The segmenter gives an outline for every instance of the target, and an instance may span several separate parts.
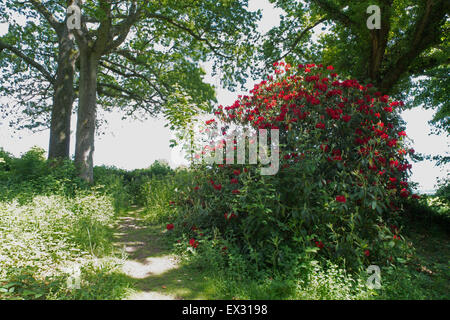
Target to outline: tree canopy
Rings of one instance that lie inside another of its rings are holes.
[[[269,64],[282,58],[290,62],[321,61],[325,64],[333,64],[338,70],[343,70],[345,75],[357,78],[361,81],[373,83],[381,92],[403,98],[409,95],[416,95],[415,106],[424,103],[438,109],[434,123],[448,128],[448,99],[449,43],[448,39],[450,3],[444,0],[425,0],[421,1],[401,0],[354,1],[334,0],[270,0],[278,7],[282,8],[285,12],[279,27],[272,29],[269,33],[263,49],[263,59]],[[381,12],[381,28],[371,30],[365,25],[370,16],[366,9],[371,5],[379,5]],[[326,32],[319,35],[319,28]]]
[[[246,0],[222,1],[108,1],[90,2],[83,5],[77,0],[73,3],[81,7],[81,30],[72,30],[77,44],[76,76],[73,82],[75,97],[79,98],[77,106],[79,123],[89,124],[89,139],[80,136],[83,126],[77,125],[77,142],[90,140],[86,148],[93,152],[93,137],[98,120],[96,116],[96,104],[109,110],[120,107],[129,115],[135,114],[156,116],[162,112],[174,127],[179,126],[200,110],[209,110],[215,100],[214,88],[202,80],[206,72],[200,67],[202,62],[213,61],[213,72],[220,70],[223,75],[222,84],[228,88],[244,83],[248,75],[247,71],[252,64],[255,40],[258,35],[255,31],[260,12],[248,12]],[[16,96],[17,105],[24,108],[28,127],[33,128],[49,124],[48,113],[55,110],[50,105],[50,98],[56,94],[49,89],[58,71],[56,37],[58,27],[66,22],[66,9],[72,2],[60,1],[23,1],[3,0],[2,12],[9,17],[21,15],[25,18],[25,27],[15,23],[9,24],[9,32],[1,40],[3,77],[2,82],[7,83],[10,75],[15,81],[1,91],[6,97]],[[28,82],[36,83],[41,90],[29,90]],[[77,143],[76,154],[87,154],[82,149]],[[89,96],[89,107],[83,108],[83,100]],[[46,37],[43,47],[39,45],[41,40],[36,34]],[[87,93],[82,89],[94,87],[96,91]],[[84,68],[86,61],[91,72]],[[89,74],[89,82],[82,79]],[[86,121],[88,108],[90,120]],[[26,98],[25,94],[31,94],[32,98]]]

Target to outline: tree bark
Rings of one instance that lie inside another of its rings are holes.
[[[75,63],[77,58],[77,54],[75,50],[74,41],[65,24],[59,38],[58,66],[54,88],[54,93],[51,119],[49,149],[48,159],[70,159],[70,133],[71,119],[74,97],[74,88],[73,84],[75,71]]]
[[[93,183],[93,161],[96,121],[97,77],[97,70],[99,61],[99,57],[93,52],[90,47],[80,49],[80,79],[79,100],[77,126],[76,140],[75,163],[78,168],[80,177],[89,183]]]

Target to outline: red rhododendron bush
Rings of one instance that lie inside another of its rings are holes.
[[[279,171],[274,175],[261,175],[260,168],[265,165],[207,164],[199,165],[195,181],[177,202],[180,215],[179,228],[188,231],[193,239],[221,236],[226,242],[236,246],[256,263],[275,267],[290,265],[303,256],[332,260],[354,271],[363,266],[393,264],[406,261],[408,247],[400,232],[401,203],[403,199],[413,196],[407,182],[410,166],[406,158],[409,151],[399,115],[403,102],[393,101],[369,85],[364,86],[354,80],[342,79],[336,74],[332,67],[312,64],[293,67],[282,62],[274,64],[275,74],[255,86],[248,96],[242,96],[231,106],[217,108],[214,113],[225,125],[220,128],[225,132],[228,128],[279,129]],[[221,121],[211,120],[206,123],[212,127]]]

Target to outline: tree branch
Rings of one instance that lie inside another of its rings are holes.
[[[152,13],[150,14],[146,14],[146,17],[150,18],[154,18],[168,23],[183,31],[184,31],[198,41],[206,43],[207,46],[217,55],[222,57],[226,59],[231,59],[232,57],[233,56],[228,56],[219,51],[218,52],[219,48],[213,45],[208,39],[203,37],[195,32],[195,31],[184,25],[183,24],[176,21],[169,17],[156,13]]]
[[[55,80],[53,76],[45,69],[46,68],[31,58],[27,56],[18,49],[0,40],[0,52],[4,49],[11,51],[14,54],[19,57],[25,62],[29,65],[33,67],[41,73],[51,84],[55,84]]]
[[[61,23],[56,20],[56,19],[47,9],[42,3],[41,1],[35,0],[29,0],[29,1],[33,6],[48,22],[53,28],[54,30],[58,32],[61,25]]]
[[[289,50],[278,59],[276,60],[281,60],[285,58],[287,56],[292,53],[292,52],[304,36],[311,30],[321,23],[327,20],[327,18],[322,18],[306,28],[298,35],[294,41],[294,42]],[[277,61],[272,61],[272,63],[276,62]]]
[[[441,28],[439,28],[440,23],[444,21],[449,8],[448,1],[444,0],[440,1],[432,0],[427,0],[423,14],[417,20],[413,28],[414,32],[413,32],[411,41],[409,41],[409,46],[386,70],[379,88],[388,92],[392,89],[392,87],[404,74],[412,63],[420,54],[422,52],[433,45],[440,43]]]
[[[339,7],[325,0],[313,0],[313,2],[314,2],[325,11],[326,11],[330,19],[339,21],[347,27],[352,29],[353,28],[358,27],[358,24],[343,12],[341,10]]]
[[[140,17],[142,13],[142,7],[137,8],[136,2],[134,1],[131,6],[128,15],[122,23],[117,27],[118,31],[113,35],[113,39],[116,35],[118,37],[106,48],[105,52],[110,52],[120,46],[125,40],[128,35],[130,30],[133,25]]]

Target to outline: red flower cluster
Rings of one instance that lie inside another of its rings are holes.
[[[217,108],[214,113],[224,124],[222,134],[226,135],[227,128],[238,127],[244,129],[279,129],[281,150],[279,172],[276,183],[278,195],[273,205],[267,202],[275,221],[279,214],[275,207],[280,202],[283,206],[283,211],[290,214],[305,206],[305,214],[315,215],[318,211],[335,213],[336,205],[324,206],[331,199],[348,206],[349,210],[341,210],[339,215],[323,215],[323,219],[340,219],[338,223],[347,224],[349,212],[357,212],[366,222],[375,224],[379,215],[388,216],[400,209],[399,200],[411,196],[410,188],[406,182],[411,166],[404,156],[414,151],[406,146],[405,132],[400,125],[398,109],[404,102],[393,101],[387,96],[375,91],[372,85],[363,85],[352,79],[342,79],[332,71],[334,67],[313,64],[301,65],[296,68],[281,62],[274,64],[275,74],[255,85],[248,95],[240,96],[231,106]],[[245,186],[246,194],[252,195],[252,188],[260,188],[256,183],[261,182],[252,169],[248,170],[234,165],[220,165],[210,170],[215,181],[209,180],[214,189],[232,191],[219,194],[224,199],[213,213],[235,210],[244,214],[253,214],[247,211],[250,206],[244,206],[242,210],[232,205],[231,194],[239,194],[240,183]],[[318,238],[327,239],[327,233],[316,225]],[[379,240],[379,234],[359,235],[372,241]],[[342,242],[351,241],[341,234],[335,234],[337,240]],[[334,242],[330,242],[323,254],[333,251]],[[324,248],[323,242],[315,240],[315,245],[320,249]],[[225,220],[234,218],[233,214],[225,214]],[[229,228],[234,228],[236,224],[221,224]],[[299,195],[298,200],[291,197],[293,192]],[[364,255],[370,257],[371,251],[364,250]],[[244,201],[251,202],[250,196]],[[309,192],[318,189],[322,192]],[[241,176],[242,171],[249,173]],[[378,251],[371,254],[378,256]]]
[[[210,183],[213,187],[214,189],[220,191],[222,189],[222,185],[220,184],[215,184],[214,180],[210,179]]]
[[[198,241],[197,241],[193,238],[191,238],[189,242],[189,245],[194,248],[197,248],[199,244]]]
[[[316,247],[319,247],[317,248],[321,249],[325,246],[324,245],[322,241],[315,241]]]
[[[231,214],[225,213],[224,215],[226,220],[229,220],[233,218],[236,218],[237,216],[236,214],[232,213]]]

